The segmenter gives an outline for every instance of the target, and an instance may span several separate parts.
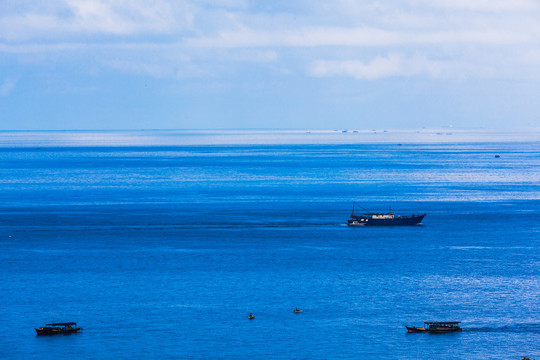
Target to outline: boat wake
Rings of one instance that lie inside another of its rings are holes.
[[[485,327],[471,328],[465,329],[462,331],[471,332],[477,332],[496,333],[494,332],[503,333],[531,333],[540,334],[540,323],[536,323],[532,324],[521,324],[511,325],[499,327]]]

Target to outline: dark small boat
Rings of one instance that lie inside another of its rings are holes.
[[[84,329],[78,328],[76,322],[70,322],[66,323],[56,323],[46,324],[46,326],[35,329],[38,336],[39,335],[48,335],[69,334],[76,333]]]
[[[353,201],[353,208],[352,213],[348,222],[348,226],[404,226],[421,225],[421,223],[426,214],[418,215],[414,215],[407,216],[397,215],[393,212],[385,213],[366,213],[362,215],[355,215],[354,210],[355,205]]]
[[[411,333],[425,332],[432,333],[444,333],[462,331],[462,328],[457,325],[461,322],[459,321],[448,321],[444,322],[425,322],[423,327],[412,327],[406,326],[408,332]]]
[[[302,313],[303,311],[303,310],[296,308],[293,310],[293,313]]]
[[[248,319],[252,320],[253,319],[256,317],[254,315],[250,313],[248,316]]]

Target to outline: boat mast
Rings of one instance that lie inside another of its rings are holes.
[[[351,217],[355,216],[354,215],[354,209],[355,203],[353,200],[353,207]]]

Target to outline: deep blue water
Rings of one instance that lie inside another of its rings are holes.
[[[0,358],[38,359],[45,358],[162,358],[401,359],[433,358],[502,359],[540,358],[540,145],[533,143],[317,145],[287,145],[91,147],[0,147],[0,323],[5,332],[0,338]],[[354,201],[366,209],[411,214],[427,213],[423,226],[391,228],[350,228],[345,225]],[[403,324],[419,325],[432,320],[462,320],[463,333],[441,335],[407,334]],[[52,321],[77,321],[84,329],[82,334],[36,338],[34,328]],[[294,307],[304,308],[304,313],[292,314]],[[246,319],[249,312],[255,313],[255,321]]]

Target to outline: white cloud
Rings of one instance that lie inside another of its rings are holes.
[[[536,49],[528,51],[523,55],[523,58],[524,62],[534,65],[539,66],[540,64],[540,48],[538,49]]]
[[[504,0],[414,0],[408,2],[413,4],[427,6],[434,8],[440,8],[458,10],[468,10],[486,12],[506,12],[539,10],[540,4],[535,0],[510,0],[512,1]]]
[[[6,96],[10,94],[10,93],[14,88],[16,84],[16,83],[13,79],[9,78],[7,78],[0,86],[0,96]]]
[[[30,7],[9,13],[0,14],[0,38],[10,41],[25,41],[39,39],[45,39],[51,41],[69,38],[79,38],[89,35],[125,35],[163,33],[170,33],[176,29],[189,27],[194,18],[189,5],[161,0],[147,1],[139,0],[56,0],[56,6],[44,9]]]
[[[214,36],[187,39],[184,45],[194,47],[223,48],[270,47],[315,47],[332,46],[355,47],[375,47],[421,45],[469,44],[492,45],[512,45],[518,43],[535,43],[540,42],[540,32],[524,33],[516,30],[512,31],[505,29],[472,29],[424,32],[418,31],[397,31],[366,27],[356,28],[324,27],[272,30],[265,30],[245,28],[233,31],[223,31]]]
[[[360,61],[351,60],[347,61],[332,61],[318,60],[313,63],[311,69],[311,74],[318,77],[323,77],[345,75],[352,76],[358,79],[365,79],[372,80],[397,75],[402,71],[399,57],[395,56],[390,56],[386,58],[378,57],[368,63],[364,63]]]
[[[110,54],[114,53],[140,57],[146,55],[150,52],[154,53],[162,51],[167,51],[178,48],[179,44],[164,44],[145,42],[121,43],[108,42],[108,43],[59,42],[50,44],[25,43],[21,44],[5,44],[0,43],[0,53],[28,55],[37,54],[53,54],[57,56],[60,54],[67,54],[71,57],[77,54],[85,56],[89,53],[98,54],[102,51]]]
[[[177,73],[198,74],[217,73],[211,68],[218,68],[225,73],[235,73],[234,67],[245,62],[255,62],[286,70],[309,67],[308,73],[314,76],[350,76],[360,79],[375,79],[393,76],[489,76],[527,73],[524,67],[536,65],[533,49],[540,49],[540,2],[533,0],[409,0],[367,1],[337,0],[330,2],[294,2],[294,9],[244,0],[227,0],[218,4],[210,0],[187,0],[179,2],[170,0],[50,0],[35,7],[32,1],[6,0],[9,4],[0,6],[0,52],[16,57],[18,61],[34,64],[38,61],[73,61],[78,58],[90,59],[101,66],[144,76],[162,77]],[[190,59],[179,61],[178,56]]]
[[[162,66],[159,66],[159,64],[155,64],[145,62],[140,60],[138,61],[121,60],[117,59],[115,60],[105,61],[104,63],[107,67],[112,68],[124,73],[128,73],[153,77],[160,78],[170,75],[169,71]]]
[[[532,0],[406,0],[397,0],[385,2],[360,2],[344,0],[327,3],[303,3],[305,15],[274,13],[265,13],[258,3],[250,5],[244,0],[230,0],[226,3],[215,5],[209,0],[195,0],[179,2],[164,0],[50,0],[55,6],[36,8],[29,6],[10,11],[8,6],[0,17],[0,37],[12,43],[42,40],[53,43],[71,41],[80,42],[100,40],[99,36],[115,35],[117,42],[130,41],[141,41],[141,37],[158,34],[168,36],[168,41],[185,43],[194,47],[220,47],[224,48],[285,46],[289,47],[316,46],[388,46],[436,44],[506,44],[530,42],[540,42],[540,3]]]
[[[445,66],[447,67],[451,64],[445,64],[441,62],[431,61],[426,58],[421,56],[407,57],[401,54],[397,54],[393,53],[386,56],[378,56],[371,60],[366,62],[358,60],[347,60],[343,61],[335,60],[317,60],[313,62],[309,68],[309,74],[316,77],[345,76],[350,76],[362,80],[375,80],[383,78],[400,76],[405,77],[420,75],[425,75],[433,77],[437,77],[441,76]]]
[[[315,77],[350,77],[360,80],[375,80],[396,77],[419,77],[437,79],[463,80],[471,77],[484,78],[517,78],[522,77],[526,78],[537,77],[540,73],[535,67],[539,64],[533,61],[534,53],[527,53],[531,56],[524,60],[519,56],[509,56],[505,58],[492,59],[491,54],[487,54],[472,52],[465,52],[444,58],[436,55],[427,56],[423,54],[391,53],[366,59],[327,60],[323,59],[314,60],[307,67],[307,75]],[[524,68],[527,60],[528,62],[526,72]],[[521,67],[515,66],[522,63]]]
[[[190,47],[235,48],[258,47],[302,47],[325,46],[370,46],[394,44],[398,44],[405,38],[399,34],[382,30],[370,28],[337,28],[313,27],[311,28],[303,28],[281,29],[277,30],[269,29],[244,28],[232,30],[226,30],[219,33],[215,36],[195,38],[190,38],[185,41],[185,45]]]
[[[175,22],[186,24],[190,22],[190,15],[183,18],[175,17],[171,4],[164,1],[155,1],[150,2],[138,0],[132,0],[128,1],[124,0],[111,1],[87,0],[69,0],[68,5],[73,15],[71,24],[73,29],[81,31],[115,34],[134,34],[148,32],[168,32],[175,27]]]

